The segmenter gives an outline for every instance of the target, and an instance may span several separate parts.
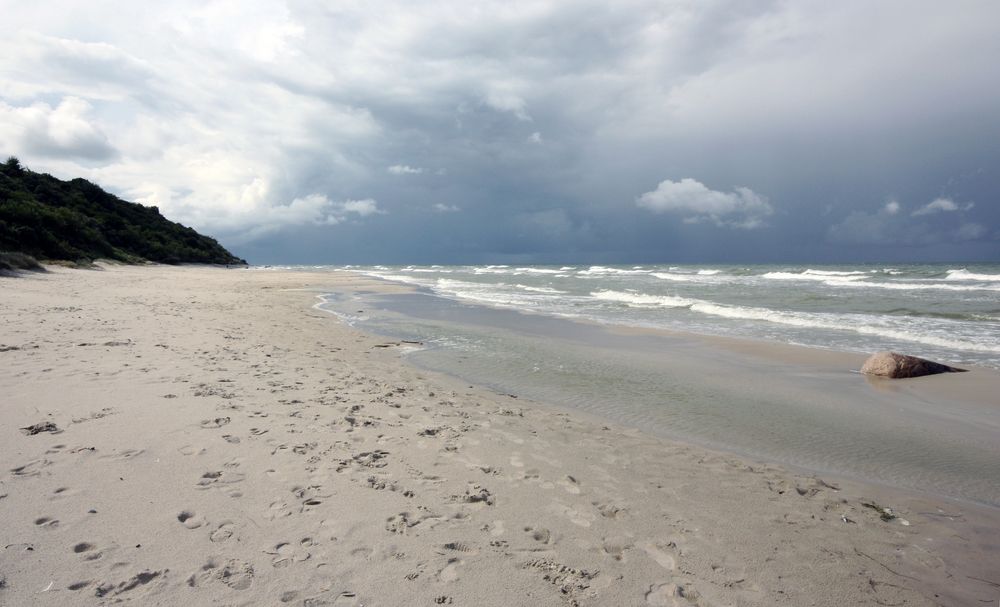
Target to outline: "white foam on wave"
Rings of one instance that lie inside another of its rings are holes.
[[[675,308],[684,307],[689,307],[694,304],[697,300],[671,296],[665,296],[651,295],[639,293],[608,290],[591,292],[591,297],[597,300],[622,303],[634,307],[671,307]]]
[[[929,282],[925,283],[890,282],[854,282],[834,280],[825,282],[829,286],[860,288],[885,289],[905,291],[938,290],[962,292],[973,291],[1000,291],[1000,285],[961,285]]]
[[[618,275],[638,275],[649,274],[650,270],[640,269],[632,269],[630,270],[617,268],[613,268],[601,266],[592,266],[586,270],[579,270],[576,275],[583,276]]]
[[[869,272],[861,271],[844,271],[822,270],[807,269],[802,273],[806,275],[827,276],[840,276],[844,277],[851,276],[861,276],[869,274]]]
[[[1000,281],[1000,275],[994,274],[983,274],[970,272],[964,268],[962,269],[956,269],[948,270],[946,280],[959,281],[985,281],[987,282]]]
[[[690,282],[696,280],[690,275],[679,274],[656,272],[654,272],[650,275],[662,280],[668,280],[678,282]]]
[[[719,274],[722,271],[713,269],[699,269],[697,272],[698,275],[707,276],[711,276]]]
[[[382,272],[364,272],[365,275],[389,281],[398,282],[423,286],[427,286],[428,282],[413,276],[393,274]]]
[[[523,267],[515,268],[515,273],[536,274],[560,274],[561,270],[542,268]]]
[[[867,273],[846,273],[836,274],[818,273],[822,271],[807,270],[801,273],[783,272],[768,272],[760,275],[762,278],[780,280],[802,280],[825,281],[830,281],[832,277],[836,277],[835,282],[843,282],[863,280],[867,277]]]
[[[620,291],[595,291],[590,295],[597,300],[619,302],[636,308],[687,308],[696,313],[736,320],[751,320],[809,329],[844,331],[957,350],[1000,353],[1000,345],[962,340],[931,334],[928,327],[915,332],[877,323],[886,321],[873,316],[846,314],[798,313],[777,311],[765,308],[725,305],[703,300]]]
[[[503,265],[489,265],[485,266],[472,267],[471,269],[474,274],[506,274],[511,273],[509,266]]]
[[[545,287],[537,287],[526,285],[519,284],[515,284],[514,286],[521,289],[526,291],[533,292],[549,294],[564,294],[567,292],[558,290],[553,288]]]
[[[849,331],[865,335],[870,335],[951,349],[985,352],[1000,352],[1000,346],[942,337],[928,334],[925,330],[918,334],[909,332],[898,328],[865,323],[877,322],[877,318],[858,315],[815,314],[780,312],[769,309],[737,306],[725,306],[708,302],[699,302],[692,305],[690,309],[700,313],[734,319],[756,320],[798,327],[842,331]]]
[[[515,293],[502,290],[508,286],[504,283],[494,283],[484,284],[443,278],[439,278],[432,288],[438,294],[456,298],[507,307],[521,307],[528,306],[534,302],[529,296],[520,296]]]

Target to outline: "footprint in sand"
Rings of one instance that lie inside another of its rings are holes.
[[[68,497],[75,496],[81,492],[78,490],[72,489],[68,487],[60,487],[53,490],[52,500],[63,499]]]
[[[581,491],[577,479],[571,475],[567,475],[565,478],[557,482],[558,485],[562,486],[565,491],[571,494],[578,495]]]
[[[128,449],[121,451],[115,451],[109,454],[101,456],[101,459],[122,460],[126,460],[134,458],[144,453],[144,449]]]
[[[457,558],[448,559],[448,562],[445,567],[440,570],[437,576],[440,581],[447,583],[457,581],[459,578],[459,568],[463,563],[463,561]]]
[[[529,534],[533,540],[543,544],[548,544],[551,542],[552,538],[551,532],[545,528],[524,527],[525,533]]]
[[[97,546],[88,542],[81,542],[74,545],[72,548],[73,553],[78,555],[85,561],[96,561],[101,559],[104,555],[102,551],[97,549]]]
[[[191,575],[187,581],[189,587],[198,587],[210,582],[220,582],[234,590],[246,590],[252,586],[254,579],[254,568],[250,563],[237,559],[230,559],[221,564],[211,561],[202,566],[201,570]]]
[[[459,541],[447,542],[442,547],[443,549],[449,551],[465,553],[473,555],[479,553],[479,549],[467,543]]]
[[[673,553],[677,553],[677,548],[675,542],[670,542],[664,546],[651,543],[644,544],[643,548],[648,556],[667,571],[674,571],[676,567],[676,559]]]
[[[284,542],[277,544],[272,551],[264,551],[268,554],[273,556],[272,565],[276,568],[282,568],[296,563],[305,561],[311,558],[311,553],[307,552],[307,548],[316,544],[312,539],[307,537],[296,543]]]
[[[177,520],[183,524],[187,529],[195,529],[201,527],[207,522],[202,516],[190,511],[183,511],[177,515]]]
[[[34,520],[35,525],[43,528],[50,529],[57,527],[59,525],[59,521],[55,519],[48,517],[40,517]]]
[[[567,517],[572,523],[586,528],[591,526],[592,522],[595,518],[593,514],[588,513],[577,510],[571,507],[556,501],[551,504],[549,508],[552,511]]]
[[[218,417],[216,418],[204,420],[200,423],[200,427],[204,429],[214,429],[219,428],[231,422],[231,417]]]
[[[491,536],[496,537],[502,536],[505,532],[505,525],[503,520],[495,520],[490,527],[489,530]]]
[[[646,593],[645,598],[647,605],[655,607],[680,607],[696,603],[698,595],[694,592],[679,585],[671,583],[652,584]]]
[[[159,578],[161,587],[164,583],[164,578],[168,570],[153,571],[145,570],[118,584],[105,582],[99,585],[94,594],[99,598],[107,596],[116,596],[146,586]]]
[[[592,505],[596,507],[600,515],[605,518],[614,519],[620,518],[622,516],[626,513],[626,507],[617,504],[611,503],[592,502]]]
[[[32,476],[38,476],[42,469],[51,465],[52,461],[45,459],[34,460],[24,465],[10,469],[11,473],[15,476],[21,476],[25,477]]]
[[[241,482],[245,479],[245,474],[229,470],[215,471],[209,471],[204,473],[196,484],[196,488],[201,489],[205,489]]]
[[[213,530],[209,538],[213,543],[221,543],[230,539],[233,535],[235,531],[235,527],[231,521],[225,521]]]
[[[625,559],[625,552],[633,547],[633,544],[625,538],[605,538],[602,542],[602,551],[615,560],[623,562]]]
[[[69,585],[66,589],[73,591],[78,591],[88,587],[94,582],[90,581],[79,581],[81,582],[76,582]]]

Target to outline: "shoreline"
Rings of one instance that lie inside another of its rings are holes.
[[[3,279],[2,385],[8,392],[0,454],[9,465],[0,478],[0,514],[7,523],[0,560],[0,602],[43,604],[230,602],[339,604],[828,605],[859,604],[965,605],[997,600],[995,568],[1000,511],[837,483],[642,433],[584,412],[508,397],[404,362],[396,349],[309,306],[316,288],[335,282],[352,289],[352,278],[307,272],[257,273],[200,268],[115,268],[88,274],[66,269],[30,279]],[[17,429],[50,420],[60,433],[27,435]],[[866,503],[891,506],[897,518],[885,521]]]
[[[987,427],[1000,432],[993,396],[1000,387],[1000,375],[990,368],[973,368],[969,373],[894,381],[860,375],[856,371],[865,357],[851,353],[733,337],[719,338],[672,330],[632,328],[452,300],[401,285],[357,275],[352,289],[366,292],[364,298],[330,292],[319,306],[361,329],[393,339],[407,338],[428,341],[428,346],[408,352],[406,359],[422,368],[453,375],[498,392],[546,401],[569,412],[586,411],[656,436],[810,474],[835,475],[841,479],[993,508],[1000,506],[1000,479],[962,488],[939,470],[937,484],[929,483],[935,464],[931,459],[920,465],[901,455],[889,460],[878,455],[883,433],[913,457],[925,460],[921,447],[946,455],[952,468],[965,457],[970,475],[990,453],[999,456]],[[583,377],[556,378],[550,359],[587,367],[584,376],[615,381],[617,372],[632,371],[627,364],[593,366],[594,359],[625,357],[647,370],[631,375],[624,388],[633,396],[619,404],[618,391],[591,384],[585,389],[577,386]],[[460,344],[487,339],[492,348],[508,349],[528,360],[514,372],[503,369],[506,359],[474,345],[452,346],[454,336]],[[819,427],[824,431],[822,450],[814,442],[776,449],[767,442],[793,440],[796,434],[815,433]],[[655,394],[660,389],[692,403],[644,402],[634,390]],[[534,340],[498,339],[496,334],[521,333],[539,337]],[[759,414],[747,419],[738,409],[753,406]],[[718,416],[691,426],[690,416]],[[793,423],[780,421],[782,412],[802,418]],[[784,430],[766,429],[769,414]],[[910,435],[921,444],[898,440],[892,434]],[[932,441],[920,435],[944,432],[946,437]],[[733,401],[721,408],[707,401]],[[364,308],[364,316],[353,314],[356,308]],[[875,462],[896,467],[879,469]],[[763,434],[750,440],[748,433]]]

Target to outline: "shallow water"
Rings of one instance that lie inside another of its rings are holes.
[[[597,324],[460,302],[426,292],[405,294],[329,294],[323,307],[362,329],[391,337],[423,341],[426,347],[409,355],[414,362],[497,390],[590,412],[652,433],[817,472],[831,473],[1000,507],[1000,408],[956,399],[939,403],[908,390],[878,390],[848,367],[832,369],[808,364],[783,366],[712,345],[697,337],[649,332],[620,333]]]
[[[375,277],[417,285],[443,297],[480,304],[590,320],[610,324],[674,329],[716,335],[731,335],[860,352],[893,349],[950,362],[1000,368],[1000,264],[953,265],[727,266],[504,266],[357,267],[353,270]]]

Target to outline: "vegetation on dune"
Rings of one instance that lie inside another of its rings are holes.
[[[0,251],[0,275],[7,274],[16,273],[20,271],[45,271],[44,267],[40,265],[36,259],[26,254],[15,252],[6,252]]]
[[[213,239],[163,217],[157,208],[124,201],[81,178],[64,181],[47,174],[36,173],[23,167],[15,157],[0,165],[0,250],[32,256],[44,260],[78,260],[110,259],[130,263],[148,261],[164,263],[246,264]]]

